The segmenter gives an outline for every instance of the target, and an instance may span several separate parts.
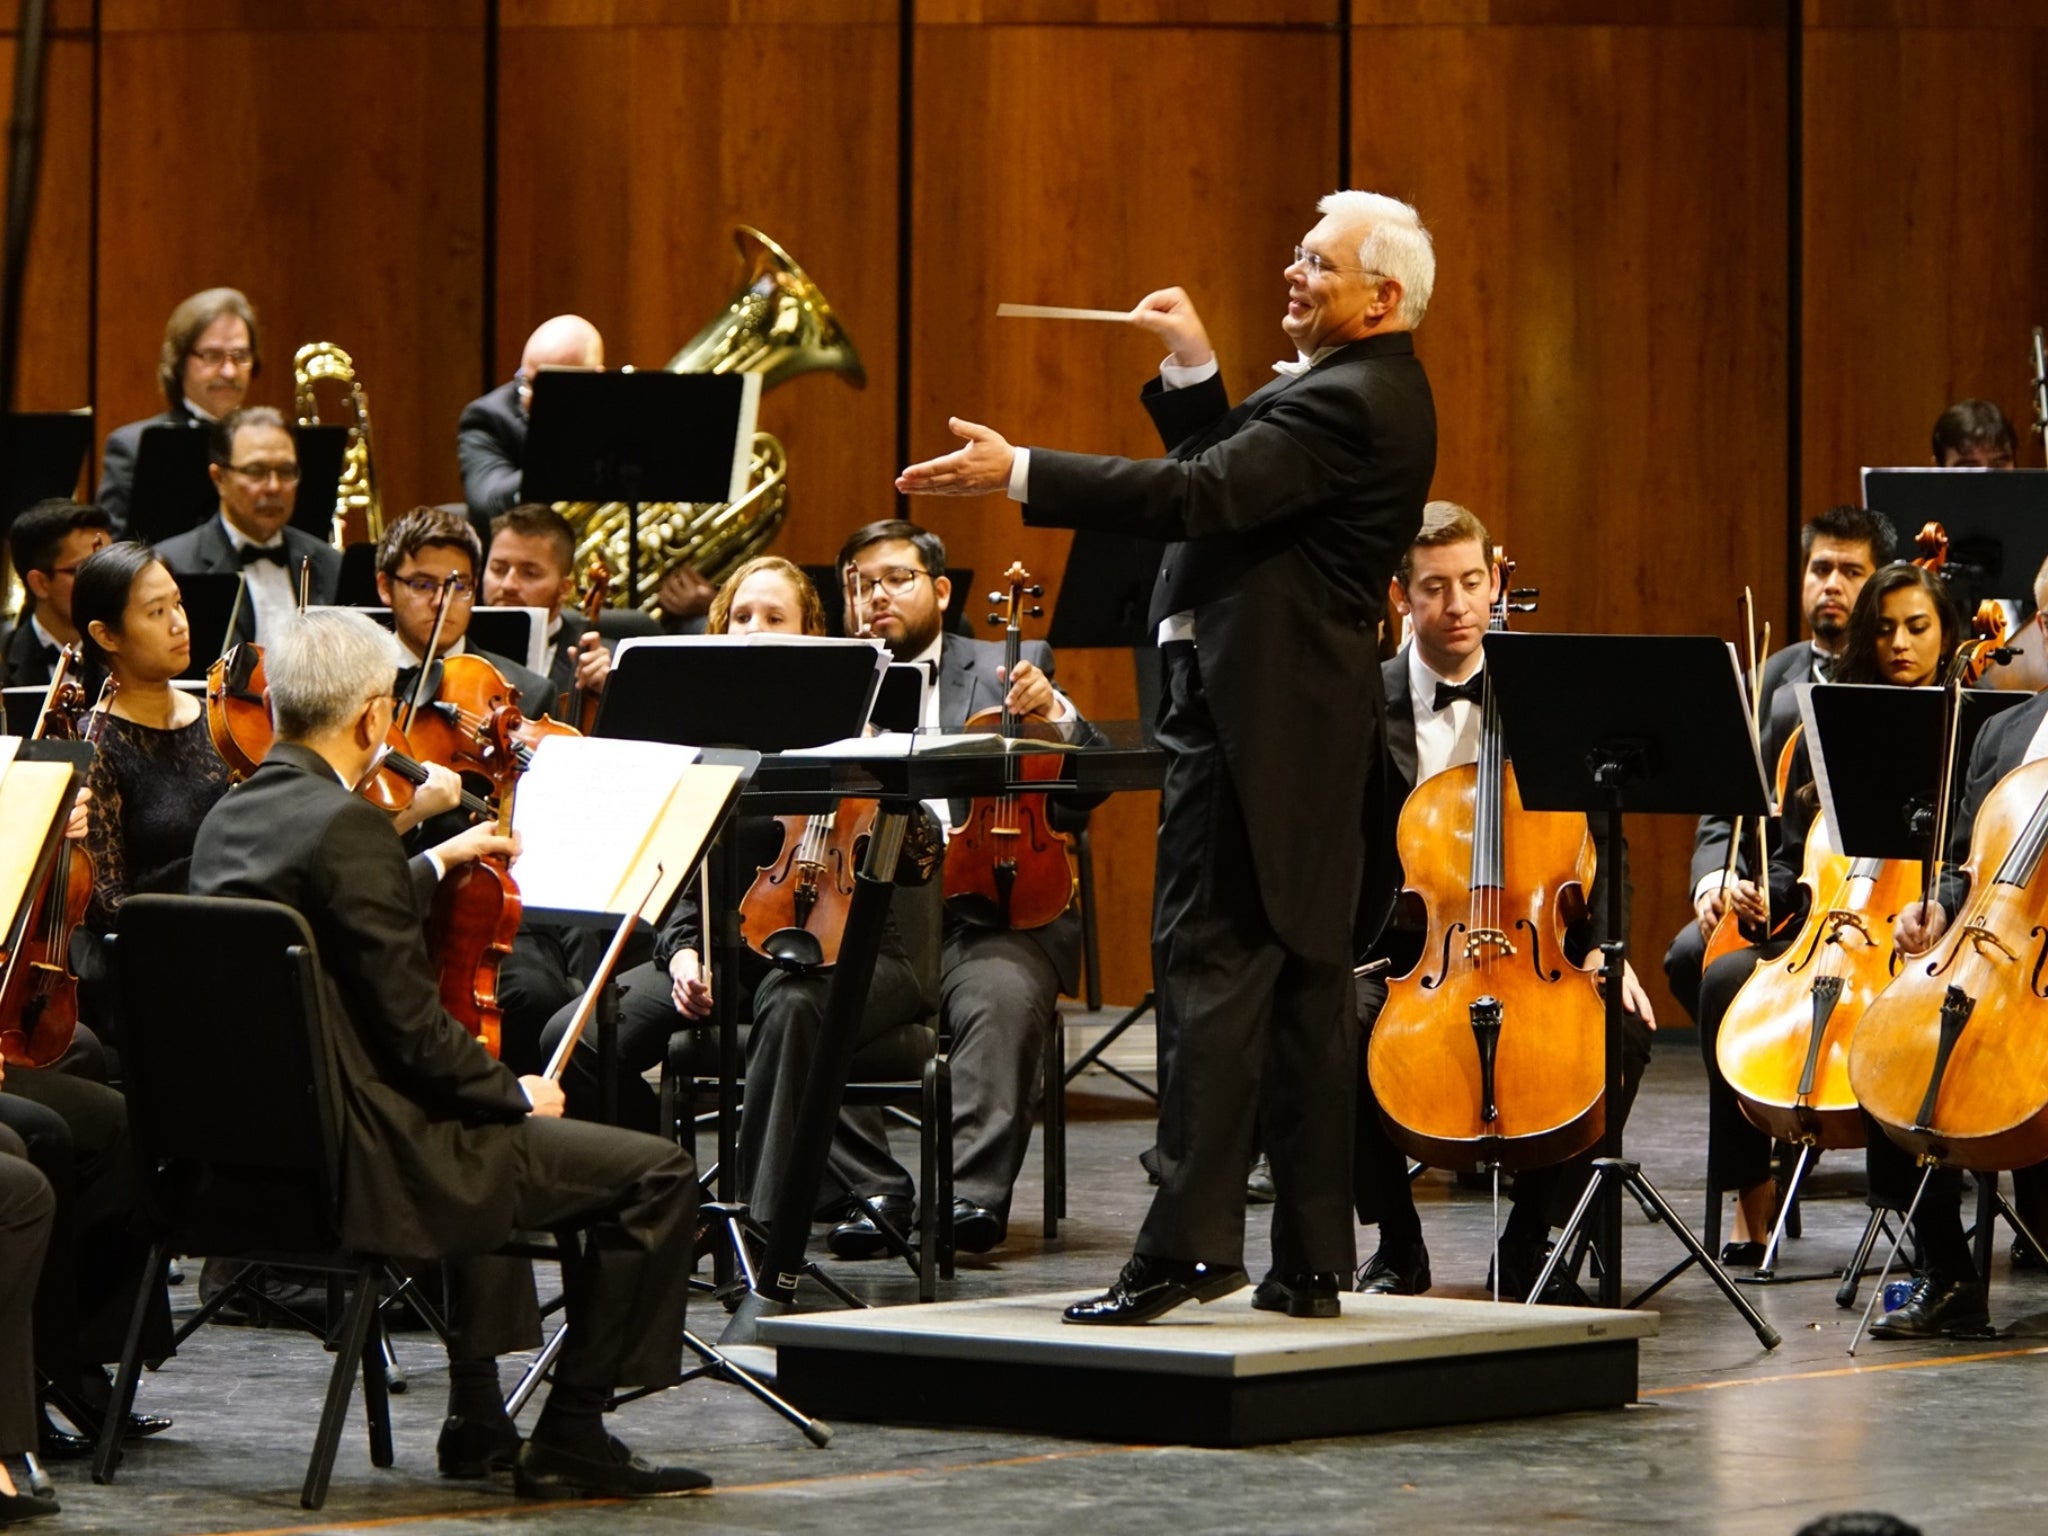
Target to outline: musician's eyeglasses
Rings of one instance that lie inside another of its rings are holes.
[[[1298,244],[1293,247],[1293,264],[1306,268],[1309,273],[1317,276],[1339,272],[1351,272],[1366,278],[1381,279],[1384,275],[1364,269],[1344,266]]]
[[[930,573],[918,568],[892,567],[871,575],[850,566],[847,573],[857,592],[863,595],[870,593],[877,587],[894,597],[905,597],[913,590],[920,578],[928,578]]]
[[[274,478],[282,485],[294,485],[301,479],[301,467],[295,463],[252,463],[243,465],[227,465],[229,469],[253,483],[259,483]]]
[[[194,350],[188,354],[210,368],[219,368],[229,362],[240,368],[248,368],[254,359],[253,351],[247,347],[231,348],[208,347]]]
[[[422,599],[430,599],[438,593],[444,584],[444,580],[422,575],[408,576],[394,576],[390,578],[395,585],[403,586]],[[458,577],[449,585],[451,601],[468,601],[473,598],[476,590],[472,583]]]

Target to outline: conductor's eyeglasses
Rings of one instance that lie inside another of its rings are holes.
[[[898,566],[870,574],[850,566],[847,572],[858,593],[866,595],[878,587],[893,597],[904,597],[912,591],[920,578],[926,578],[931,574],[921,569]]]
[[[1349,272],[1369,278],[1382,278],[1382,274],[1364,269],[1345,266],[1297,244],[1293,248],[1294,264],[1304,267],[1312,275],[1321,275],[1338,272]]]

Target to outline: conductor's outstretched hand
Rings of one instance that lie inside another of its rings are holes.
[[[900,473],[894,485],[899,492],[912,495],[972,496],[1006,491],[1016,451],[1001,435],[986,427],[958,418],[949,418],[948,427],[957,436],[967,441],[967,446],[944,456],[910,466]]]

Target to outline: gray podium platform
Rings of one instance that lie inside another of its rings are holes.
[[[1187,1305],[1155,1323],[1125,1329],[1064,1325],[1060,1308],[1088,1293],[1072,1292],[763,1319],[759,1338],[777,1350],[777,1387],[809,1412],[829,1419],[1002,1428],[1116,1441],[1228,1447],[1620,1406],[1636,1399],[1638,1340],[1658,1332],[1657,1314],[1415,1297],[1344,1296],[1341,1319],[1297,1320],[1253,1310],[1249,1288],[1207,1306]]]

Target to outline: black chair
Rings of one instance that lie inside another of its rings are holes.
[[[147,1214],[155,1225],[148,1274],[157,1286],[173,1252],[231,1256],[268,1266],[318,1271],[346,1284],[349,1300],[329,1343],[337,1351],[300,1500],[311,1511],[324,1501],[356,1374],[361,1371],[372,1464],[387,1468],[393,1461],[387,1387],[373,1321],[393,1266],[391,1256],[350,1250],[340,1239],[341,1138],[334,1066],[314,936],[298,912],[274,902],[138,894],[126,901],[113,951],[118,981],[132,1026],[123,1039],[124,1088]],[[111,1482],[139,1375],[147,1284],[133,1315],[94,1462],[94,1481]],[[180,1342],[233,1294],[232,1288],[208,1303],[179,1335]]]

